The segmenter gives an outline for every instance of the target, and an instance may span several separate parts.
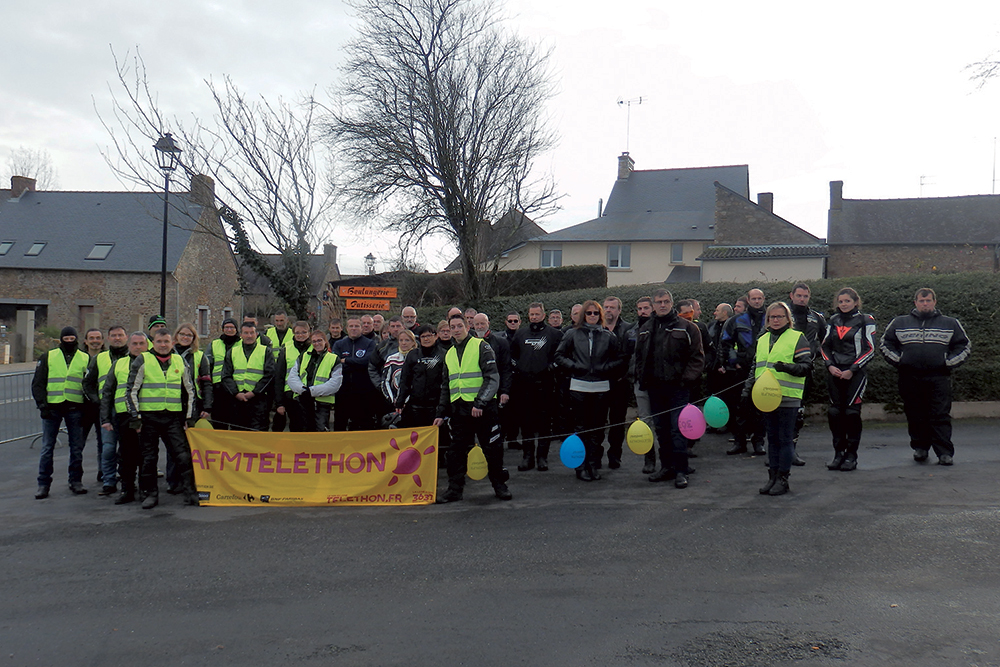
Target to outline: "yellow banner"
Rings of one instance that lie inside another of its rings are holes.
[[[187,429],[197,487],[202,505],[222,506],[284,505],[289,506],[363,505],[422,505],[435,503],[438,462],[438,430],[435,426],[412,429],[326,433],[274,433]]]

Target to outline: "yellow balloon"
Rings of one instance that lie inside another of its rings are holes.
[[[483,451],[480,446],[476,445],[469,452],[467,460],[467,475],[474,480],[480,480],[486,477],[488,473],[488,468],[486,459]]]
[[[201,418],[195,423],[194,428],[214,430],[214,428],[209,420]]]
[[[629,428],[627,435],[627,442],[630,449],[636,454],[643,455],[647,453],[652,449],[654,440],[652,432],[648,425],[641,420],[636,420]]]
[[[773,411],[779,407],[782,399],[781,388],[776,377],[770,369],[765,369],[755,382],[752,389],[752,399],[755,406],[762,412],[769,412]]]

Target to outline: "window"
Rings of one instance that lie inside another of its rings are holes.
[[[233,319],[233,309],[229,307],[225,307],[223,310],[222,318],[223,322],[226,319]]]
[[[201,337],[208,337],[210,334],[210,309],[205,306],[197,306],[196,323],[198,334]]]
[[[630,245],[625,244],[623,245],[608,245],[608,268],[615,269],[631,269],[630,258]]]
[[[25,254],[25,256],[36,256],[40,254],[46,245],[46,242],[35,242],[31,246]]]
[[[670,262],[677,264],[683,263],[684,259],[684,243],[671,243],[671,253]]]
[[[0,242],[0,256],[5,256],[15,243],[13,242]]]
[[[114,243],[97,243],[85,259],[90,260],[104,260],[109,254],[114,246]]]
[[[543,248],[541,251],[541,268],[553,268],[562,266],[562,252],[561,248]]]

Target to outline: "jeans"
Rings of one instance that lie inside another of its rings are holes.
[[[688,440],[679,430],[679,416],[681,409],[690,401],[690,392],[684,385],[678,384],[655,385],[647,387],[650,405],[654,420],[657,439],[659,443],[661,468],[683,473],[688,470]]]
[[[779,407],[773,411],[765,414],[765,419],[768,443],[767,451],[769,469],[785,472],[790,472],[793,457],[795,425],[798,411],[798,407]]]
[[[118,474],[118,432],[114,428],[110,431],[100,429],[101,437],[99,441],[100,451],[100,462],[102,474],[102,482],[103,486],[115,486]]]
[[[42,447],[40,456],[38,480],[38,485],[48,487],[52,484],[53,464],[53,455],[58,431],[61,423],[65,421],[69,444],[69,459],[68,480],[70,484],[83,482],[83,456],[84,444],[82,426],[82,410],[70,408],[64,411],[54,410],[51,417],[43,417]]]

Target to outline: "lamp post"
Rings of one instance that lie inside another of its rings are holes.
[[[160,316],[165,318],[166,280],[167,268],[168,211],[168,204],[170,175],[176,168],[181,150],[174,142],[169,132],[159,138],[153,146],[156,152],[159,168],[163,171],[165,180],[164,189],[164,203],[162,241],[161,283],[160,290]]]
[[[371,252],[365,258],[365,264],[369,275],[375,275],[375,267],[376,259]]]

